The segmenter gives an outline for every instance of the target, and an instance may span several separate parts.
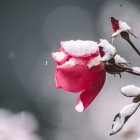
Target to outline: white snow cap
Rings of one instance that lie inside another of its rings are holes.
[[[114,58],[115,59],[115,63],[121,64],[121,63],[125,64],[129,64],[128,63],[125,59],[120,56],[121,55],[116,54]]]
[[[127,85],[129,86],[122,87],[121,90],[122,94],[128,97],[135,97],[140,94],[140,88],[134,85]]]
[[[41,140],[37,134],[35,133],[37,129],[37,123],[33,116],[31,116],[31,115],[24,112],[20,113],[14,114],[12,112],[2,109],[0,109],[0,140],[5,140],[3,139],[8,140]]]
[[[112,125],[112,129],[110,135],[112,135],[116,133],[121,130],[126,121],[126,117],[129,117],[134,114],[138,107],[139,107],[139,103],[134,103],[130,104],[126,106],[121,109],[120,113],[117,114],[114,121]]]
[[[79,57],[80,56],[88,56],[92,54],[97,53],[95,52],[99,50],[98,49],[97,42],[91,41],[85,40],[87,41],[79,40],[72,40],[68,41],[63,41],[61,42],[61,46],[64,50],[64,51],[70,55]]]
[[[119,27],[121,31],[126,31],[131,30],[131,27],[125,22],[119,21]]]
[[[59,62],[66,58],[68,56],[63,52],[53,52],[52,55],[54,59],[58,62]]]
[[[103,47],[103,52],[104,50],[105,54],[101,59],[101,61],[108,61],[109,60],[115,55],[116,51],[115,47],[108,42],[107,40],[101,39],[100,38],[100,43],[97,45]]]
[[[139,104],[140,103],[134,103],[130,104],[122,108],[122,110],[120,112],[120,116],[124,117],[132,115],[136,110],[138,108]]]
[[[133,71],[134,72],[140,74],[140,67],[132,67]]]
[[[117,133],[123,126],[125,119],[124,117],[119,116],[117,117],[116,118],[112,125],[113,126],[111,131],[110,135]]]

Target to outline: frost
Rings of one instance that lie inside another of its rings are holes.
[[[115,63],[116,63],[120,64],[118,63],[122,64],[120,63],[127,64],[128,63],[125,59],[120,56],[121,55],[116,54],[114,58],[115,59]]]
[[[120,113],[118,113],[115,117],[112,125],[112,129],[110,135],[113,135],[120,131],[123,127],[126,122],[135,112],[139,106],[139,103],[133,103],[131,104],[130,104],[126,106],[121,109]]]
[[[88,55],[88,56],[97,52],[98,50],[97,42],[91,41],[85,41],[79,40],[73,41],[75,40],[71,40],[69,41],[65,41],[61,42],[61,46],[64,50],[64,51],[73,56],[77,56],[77,57],[81,56],[85,56]]]
[[[127,85],[129,86],[122,87],[121,90],[122,94],[128,97],[135,97],[140,94],[140,88],[135,86],[136,85]]]
[[[103,47],[103,52],[104,50],[105,54],[101,59],[101,61],[108,61],[109,60],[115,55],[116,51],[115,47],[108,42],[107,40],[101,39],[100,38],[100,43],[97,45]]]

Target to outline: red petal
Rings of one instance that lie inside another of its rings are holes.
[[[56,88],[61,88],[60,84],[59,83],[56,78],[56,75],[55,76],[55,82]],[[54,73],[56,74],[56,72]]]
[[[57,86],[58,84],[60,88],[61,87],[66,90],[70,92],[80,92],[84,90],[86,88],[87,88],[89,82],[87,80],[87,75],[89,71],[88,67],[84,66],[85,65],[80,65],[72,66],[64,64],[65,65],[61,65],[57,67],[56,71],[55,78],[57,81]]]
[[[81,65],[77,65],[73,66],[64,64],[64,65],[57,66],[55,77],[55,78],[57,81],[57,85],[58,85],[64,89],[70,92],[79,92],[83,91],[89,87],[94,85],[98,79],[99,76],[99,78],[103,75],[104,77],[104,72],[103,65],[96,66],[89,70],[87,66]],[[101,71],[100,73],[98,72]]]
[[[92,80],[90,83],[89,87],[84,91],[81,93],[77,100],[75,109],[79,112],[83,112],[89,105],[94,99],[98,94],[102,88],[104,84],[106,75],[104,70],[100,70],[102,71],[96,71],[96,73],[93,73],[92,76],[93,79]]]
[[[111,17],[111,21],[113,30],[116,32],[118,29],[119,31],[119,21],[113,17]]]

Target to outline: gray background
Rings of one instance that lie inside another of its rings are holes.
[[[81,113],[76,112],[74,109],[75,102],[78,95],[69,93],[63,90],[59,90],[55,88],[54,75],[55,64],[51,57],[51,51],[58,51],[60,41],[65,40],[78,39],[99,41],[100,37],[111,40],[107,37],[111,35],[112,31],[109,18],[112,16],[127,22],[133,29],[136,35],[140,38],[140,6],[138,0],[129,1],[105,0],[25,0],[0,0],[0,108],[9,109],[15,112],[22,111],[28,111],[35,115],[40,125],[39,133],[45,140],[100,140],[130,140],[140,138],[140,128],[137,124],[140,120],[139,118],[140,110],[130,119],[124,128],[119,134],[110,137],[109,134],[114,115],[125,105],[131,103],[131,99],[128,99],[119,92],[120,88],[128,84],[135,84],[140,87],[140,81],[139,77],[134,76],[127,74],[123,74],[122,78],[116,77],[107,74],[105,85],[100,93],[85,112]],[[115,41],[116,48],[119,54],[136,66],[140,66],[140,58],[126,42],[119,37]],[[140,41],[132,37],[133,41],[140,51]],[[47,60],[48,64],[45,65]]]

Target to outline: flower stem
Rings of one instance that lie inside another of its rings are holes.
[[[122,38],[126,40],[131,46],[138,54],[139,56],[140,54],[140,53],[133,43],[131,41],[129,38],[129,33],[127,32],[122,32],[120,33],[122,37]]]

